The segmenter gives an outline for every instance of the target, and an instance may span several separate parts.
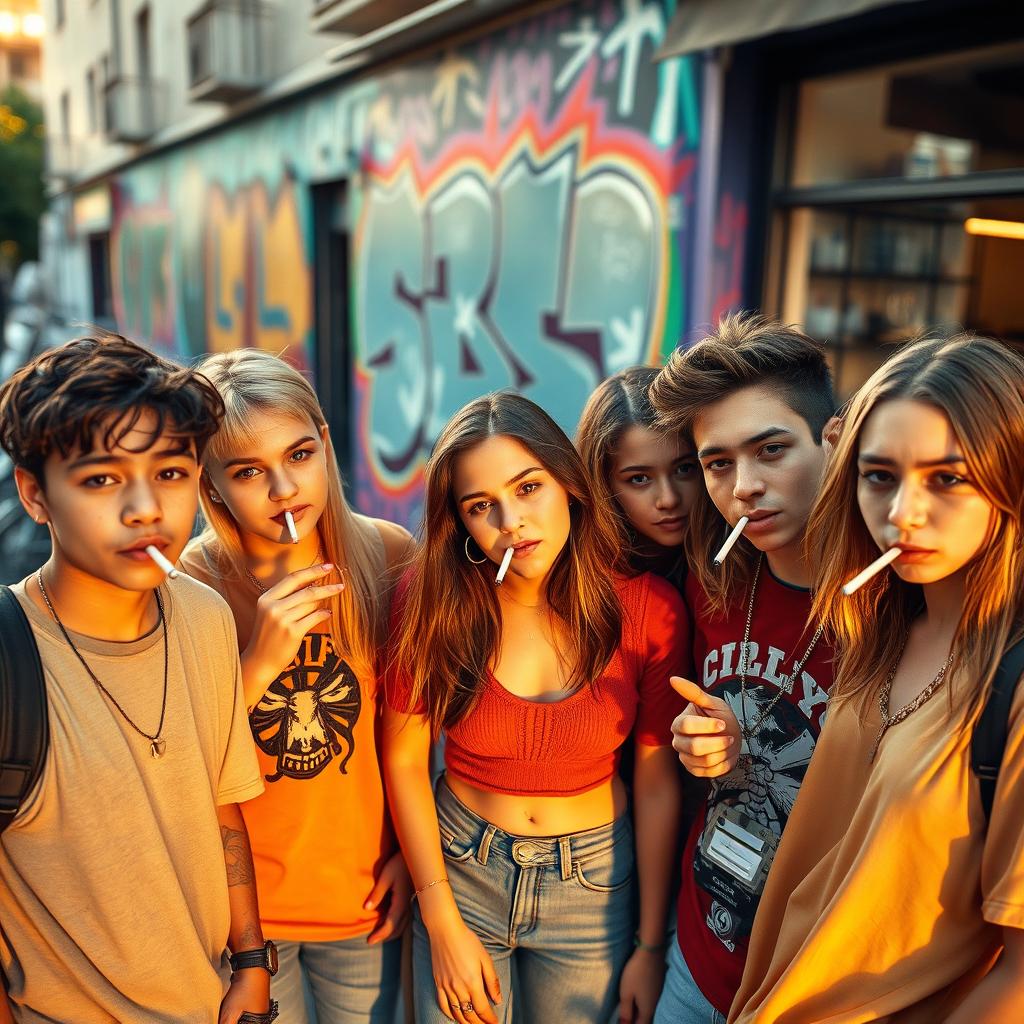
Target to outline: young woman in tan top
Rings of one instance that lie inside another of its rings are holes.
[[[819,571],[813,612],[836,637],[835,683],[826,722],[770,874],[755,923],[745,972],[729,1018],[732,1023],[899,1021],[903,1024],[993,1024],[1024,1019],[1024,688],[1019,686],[1009,714],[1008,738],[990,819],[986,817],[970,762],[973,731],[1003,652],[1024,635],[1024,360],[994,341],[964,336],[913,344],[881,367],[854,398],[808,531]],[[841,586],[892,546],[902,549],[895,562],[848,598]]]

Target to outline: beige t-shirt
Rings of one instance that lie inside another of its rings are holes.
[[[263,790],[245,717],[233,623],[226,605],[210,588],[182,576],[160,588],[168,623],[168,679],[163,758],[153,759],[148,740],[134,732],[88,676],[54,623],[26,596],[25,581],[12,588],[31,620],[45,671],[49,709],[50,744],[41,781],[23,809],[0,838],[0,959],[16,1021],[34,1024],[107,1024],[119,1022],[211,1024],[230,979],[224,954],[231,922],[225,866],[216,807],[256,797]],[[107,642],[72,633],[73,641],[97,677],[143,730],[154,734],[160,715],[164,668],[163,630],[159,625],[149,635],[128,643]]]
[[[728,1020],[745,1024],[890,1021],[902,1024],[930,1024],[943,1019],[990,968],[1001,945],[1001,928],[1024,928],[1024,688],[1020,686],[1011,710],[1008,742],[987,830],[977,779],[970,770],[971,729],[961,729],[962,713],[951,715],[950,707],[967,708],[968,694],[940,689],[931,700],[887,732],[872,765],[868,758],[881,721],[875,701],[863,724],[849,701],[831,709],[788,824],[758,910],[743,978]]]

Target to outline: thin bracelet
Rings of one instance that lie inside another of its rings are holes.
[[[638,931],[634,937],[634,944],[636,948],[647,953],[656,954],[664,952],[668,947],[669,944],[667,940],[659,944],[654,945],[643,942]]]
[[[413,897],[415,898],[419,897],[422,893],[436,885],[444,883],[450,884],[447,876],[440,877],[415,890]]]

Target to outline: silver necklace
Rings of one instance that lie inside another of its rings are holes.
[[[794,666],[789,676],[783,678],[779,691],[763,710],[752,727],[748,726],[746,715],[746,681],[748,666],[751,625],[763,555],[758,560],[753,578],[748,605],[740,664],[742,731],[745,739],[750,740],[756,733],[766,718],[785,694],[791,691],[794,681],[802,670],[813,652],[823,632],[823,624],[819,624],[804,654]]]
[[[267,593],[268,589],[252,572],[246,565],[245,573],[249,581],[263,594]],[[322,560],[322,553],[318,550],[316,557],[308,568],[310,568]]]
[[[155,759],[161,758],[166,751],[166,740],[161,736],[166,710],[168,683],[168,637],[166,620],[162,601],[158,590],[154,591],[158,607],[160,622],[163,628],[164,650],[163,695],[159,723],[155,734],[151,735],[142,730],[128,715],[119,703],[97,677],[76,647],[50,600],[43,582],[41,567],[36,575],[38,585],[45,604],[68,644],[93,682],[112,704],[131,728],[150,742],[151,756]]]

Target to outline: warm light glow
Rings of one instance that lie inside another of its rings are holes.
[[[0,11],[0,37],[9,37],[14,36],[17,24],[17,20],[12,12],[8,11]]]
[[[964,228],[968,234],[989,236],[1012,239],[1024,239],[1024,223],[1020,222],[978,218],[969,218],[965,221]]]
[[[44,20],[42,15],[35,13],[22,15],[22,31],[23,35],[29,38],[42,38],[44,31]]]

